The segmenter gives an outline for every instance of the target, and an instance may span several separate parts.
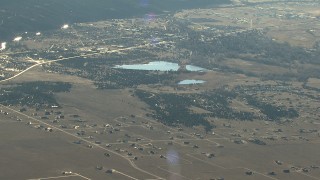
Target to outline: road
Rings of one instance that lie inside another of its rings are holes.
[[[142,169],[138,167],[137,166],[131,159],[116,152],[112,151],[108,149],[107,148],[95,143],[83,138],[71,133],[64,130],[58,127],[56,127],[52,125],[40,120],[23,113],[11,108],[0,104],[0,107],[7,109],[18,114],[26,117],[37,122],[45,125],[53,129],[61,132],[67,135],[71,136],[89,144],[93,146],[109,152],[110,153],[119,156],[128,161],[131,166],[138,171],[149,175],[157,179],[165,179]],[[131,176],[130,177],[130,178],[134,179],[138,179]],[[125,176],[129,177],[129,175],[127,175]],[[117,172],[119,172],[118,170]]]
[[[100,55],[108,53],[118,53],[122,51],[130,50],[134,49],[143,48],[150,46],[151,45],[147,44],[145,45],[141,45],[129,47],[113,50],[106,51],[100,52],[95,52],[82,55],[80,55],[69,57],[65,57],[53,60],[49,60],[44,62],[38,63],[31,66],[17,74],[9,78],[2,80],[0,80],[0,84],[1,83],[7,82],[20,76],[27,72],[35,67],[42,65],[51,63],[56,62],[68,60],[83,57],[81,58],[88,57],[96,55]],[[156,43],[156,45],[169,43],[167,42],[164,41]]]

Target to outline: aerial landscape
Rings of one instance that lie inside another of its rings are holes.
[[[0,4],[0,95],[0,179],[35,180],[55,179],[62,180],[93,180],[97,179],[134,180],[295,180],[320,180],[320,4],[318,0],[204,0],[200,2],[193,0],[45,0],[3,0]]]

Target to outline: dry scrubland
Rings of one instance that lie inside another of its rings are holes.
[[[116,81],[109,82],[114,73],[129,82],[130,76],[122,76],[123,71],[111,69],[117,63],[147,62],[151,59],[141,58],[130,59],[140,53],[152,52],[146,58],[180,58],[178,63],[186,62],[198,65],[199,57],[184,55],[189,49],[177,48],[166,39],[157,44],[148,44],[146,39],[135,39],[132,48],[122,46],[123,40],[116,46],[107,45],[97,34],[97,44],[91,44],[86,48],[80,46],[77,35],[69,32],[54,32],[50,38],[39,40],[44,44],[59,43],[51,38],[60,33],[67,37],[64,41],[74,48],[76,53],[80,53],[87,58],[80,59],[79,68],[76,60],[46,64],[40,65],[11,80],[1,83],[0,88],[13,87],[17,84],[38,81],[65,82],[73,85],[69,92],[49,92],[58,103],[59,107],[50,106],[37,108],[17,104],[0,106],[0,134],[1,140],[0,179],[42,179],[51,178],[71,180],[76,179],[220,179],[233,180],[252,179],[311,180],[320,178],[320,136],[318,131],[320,124],[320,110],[319,101],[320,79],[312,76],[304,81],[296,79],[285,81],[264,78],[267,74],[278,75],[299,73],[302,68],[319,69],[319,65],[299,62],[292,63],[290,67],[264,63],[251,60],[258,55],[248,53],[235,57],[215,58],[207,61],[220,64],[220,68],[213,68],[206,72],[176,72],[165,73],[145,72],[150,77],[171,77],[160,83],[140,84],[121,84],[115,88],[97,88],[99,82],[118,85]],[[190,20],[188,27],[194,31],[205,34],[205,30],[212,26],[236,27],[235,34],[254,29],[261,29],[276,42],[287,42],[291,45],[310,49],[319,39],[319,28],[318,7],[308,3],[273,3],[246,5],[181,11],[173,16],[179,20],[184,19]],[[192,103],[190,107],[186,105],[192,114],[204,115],[206,121],[215,126],[207,132],[203,126],[183,126],[183,120],[176,121],[170,126],[151,115],[163,112],[168,113],[169,103],[163,98],[155,105],[147,102],[163,95],[174,95]],[[206,104],[210,99],[200,99],[204,93],[217,91],[221,89],[236,95],[227,99],[228,111],[236,113],[246,112],[252,115],[252,119],[243,120],[209,115],[219,103]],[[113,23],[120,23],[113,27],[127,35],[139,36],[144,33],[134,32],[130,34],[125,26],[131,26],[133,20],[121,22],[100,22],[93,24],[77,24],[74,29],[79,28],[79,34],[85,32],[84,28],[92,28],[101,34],[104,27],[111,28]],[[300,116],[284,116],[278,119],[271,119],[262,103],[267,103],[266,107],[277,107],[280,113],[282,107],[295,109]],[[205,84],[180,86],[175,83],[185,79],[197,79],[206,80]],[[160,32],[168,22],[160,19],[150,23],[150,28]],[[135,91],[149,92],[151,96],[142,100]],[[102,50],[97,54],[86,56],[86,53],[94,53],[93,46],[99,46]],[[31,49],[38,48],[33,42],[25,41],[26,45]],[[250,103],[250,97],[255,97],[259,104]],[[178,33],[169,37],[178,39],[183,32]],[[95,61],[104,56],[108,61]],[[111,76],[107,81],[99,76]],[[110,34],[105,38],[113,42]],[[221,67],[232,70],[226,72]],[[231,71],[236,68],[241,71]],[[200,97],[189,100],[190,97]]]

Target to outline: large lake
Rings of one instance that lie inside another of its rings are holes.
[[[177,63],[173,63],[164,61],[153,61],[155,62],[150,62],[146,64],[142,64],[124,65],[117,65],[113,68],[123,69],[138,70],[161,71],[178,71],[180,67]],[[187,65],[186,68],[186,70],[191,71],[201,72],[208,71],[207,69],[191,65]]]

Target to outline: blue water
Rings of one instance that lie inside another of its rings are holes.
[[[177,63],[173,63],[164,61],[153,61],[155,62],[150,62],[146,64],[142,64],[126,65],[117,65],[113,68],[123,69],[138,70],[161,71],[178,71],[180,67]],[[186,68],[189,71],[206,71],[208,70],[200,67],[189,65],[187,65]]]
[[[201,84],[206,82],[207,81],[199,80],[185,80],[181,81],[177,84],[182,85],[198,84]]]
[[[147,64],[143,64],[125,65],[118,65],[114,67],[116,68],[123,69],[140,70],[150,70],[157,71],[155,70],[162,71],[177,71],[179,69],[179,65],[176,63],[167,62],[163,61],[153,61],[155,62],[150,62]]]
[[[186,65],[186,66],[187,71],[198,71],[202,72],[207,71],[207,69],[196,66],[190,65]]]

